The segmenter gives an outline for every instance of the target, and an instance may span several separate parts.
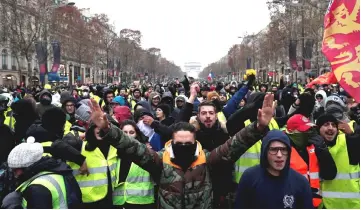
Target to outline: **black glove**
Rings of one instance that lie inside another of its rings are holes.
[[[319,135],[312,135],[308,140],[309,143],[314,145],[317,149],[321,149],[322,150],[327,149],[327,146],[325,142],[323,137]]]
[[[1,208],[4,209],[23,209],[22,204],[22,200],[23,198],[20,192],[14,191],[6,196],[3,201]]]
[[[251,75],[247,76],[247,82],[244,84],[247,85],[248,89],[249,88],[253,87],[253,84],[255,80],[255,75]]]

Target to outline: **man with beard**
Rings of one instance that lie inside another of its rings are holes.
[[[228,133],[222,127],[217,117],[217,113],[216,106],[211,102],[202,102],[198,107],[198,113],[196,118],[200,126],[200,129],[196,131],[196,138],[201,144],[203,148],[209,151],[213,150],[219,146],[225,143],[229,137]],[[233,167],[232,163],[225,161],[220,161],[222,162],[216,165],[212,168],[212,174],[214,194],[214,207],[216,208],[225,207],[225,197],[232,189],[232,173]],[[181,111],[179,115],[179,120],[185,122],[189,122],[191,118],[192,114],[194,100],[196,99],[199,88],[198,84],[192,84],[190,92],[190,96],[185,106]]]
[[[195,128],[188,123],[182,122],[175,125],[173,130],[172,139],[166,144],[165,149],[157,153],[147,148],[147,146],[138,142],[124,134],[120,129],[110,125],[103,116],[103,122],[98,121],[97,126],[99,129],[104,130],[99,136],[104,138],[99,140],[110,144],[118,150],[118,154],[122,154],[141,167],[150,173],[156,183],[160,183],[160,187],[158,196],[160,208],[181,208],[185,209],[198,208],[218,208],[220,205],[212,206],[212,192],[218,192],[214,188],[216,180],[212,179],[214,168],[211,173],[209,169],[228,162],[232,163],[248,148],[248,143],[260,138],[267,132],[266,128],[272,117],[273,111],[272,107],[273,95],[267,95],[264,101],[264,105],[258,114],[258,121],[245,128],[234,137],[210,152],[202,147],[201,143],[197,141],[196,132]],[[215,108],[211,112],[212,106],[208,105],[207,109],[200,108],[203,115],[214,116]],[[197,91],[193,88],[191,96],[194,101]],[[205,126],[211,127],[207,120],[202,121],[207,121]],[[102,116],[100,108],[97,116]],[[216,203],[221,203],[215,195]],[[223,188],[225,183],[225,178],[222,183]],[[98,105],[93,102],[94,107]],[[211,141],[214,139],[207,139]]]
[[[113,100],[115,96],[114,91],[110,89],[106,89],[104,92],[103,97],[104,98],[100,100],[99,103],[105,113],[106,112],[107,114],[111,114],[111,103]]]
[[[319,133],[323,137],[336,164],[337,170],[337,174],[335,178],[331,180],[323,180],[321,183],[323,207],[329,209],[335,208],[340,209],[360,209],[360,198],[359,200],[360,190],[359,184],[360,176],[359,177],[360,169],[360,138],[359,134],[353,132],[348,124],[339,122],[335,117],[329,114],[321,115],[317,120],[317,128]]]
[[[130,103],[132,113],[134,113],[134,109],[137,103],[139,103],[139,102],[144,100],[144,98],[142,98],[140,89],[136,88],[134,88],[132,92],[132,96],[128,99],[129,105]]]

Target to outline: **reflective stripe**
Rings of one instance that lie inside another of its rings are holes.
[[[323,197],[328,198],[340,198],[349,199],[347,198],[354,199],[359,199],[360,197],[360,193],[344,192],[336,192],[326,191],[322,191],[321,193]]]
[[[243,158],[256,159],[260,159],[260,154],[258,153],[254,153],[246,152],[240,157]]]
[[[79,186],[80,188],[87,187],[94,187],[103,185],[107,185],[108,183],[108,179],[102,179],[100,180],[83,181],[78,181]]]
[[[352,173],[337,173],[337,174],[334,180],[343,180],[356,179],[360,178],[360,172],[356,172]]]
[[[127,177],[126,182],[136,183],[143,182],[150,182],[151,180],[150,181],[150,176],[139,176],[137,177]]]
[[[250,165],[250,167],[240,166],[237,165],[235,168],[236,173],[237,172],[242,173],[247,169],[251,167]]]
[[[309,173],[309,175],[310,179],[319,179],[319,173],[317,172],[313,172]]]
[[[103,173],[107,171],[107,166],[101,166],[103,167],[98,167],[88,168],[89,173],[93,174],[98,173]],[[109,168],[110,171],[114,170],[116,168],[117,164],[118,163],[113,163],[115,164],[112,164]],[[73,175],[75,176],[80,174],[79,170],[73,170]]]
[[[101,180],[96,180],[82,181],[78,181],[79,186],[80,188],[85,187],[95,187],[103,185],[107,185],[108,183],[108,179],[99,179]],[[113,182],[115,182],[116,178],[117,177],[112,177],[111,180]]]
[[[154,193],[154,189],[152,188],[153,189],[143,190],[127,189],[126,192],[127,196],[146,196],[153,195]]]
[[[63,192],[61,189],[60,185],[59,184],[54,178],[49,175],[47,176],[43,176],[39,177],[39,179],[43,179],[49,182],[55,187],[58,194],[59,208],[62,209],[66,209],[68,208],[67,203],[65,200]]]
[[[124,196],[125,191],[123,190],[117,191],[119,190],[117,190],[113,191],[113,194],[111,195],[116,196]]]

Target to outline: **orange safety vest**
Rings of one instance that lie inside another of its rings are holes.
[[[307,150],[309,158],[309,165],[305,162],[294,147],[292,147],[290,163],[291,168],[298,172],[304,176],[306,177],[309,182],[312,189],[313,199],[313,204],[316,209],[322,202],[322,198],[320,195],[320,188],[319,169],[318,160],[315,152],[315,148],[314,145],[312,145],[307,147]]]

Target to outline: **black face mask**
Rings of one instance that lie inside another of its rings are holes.
[[[49,98],[41,98],[40,101],[41,104],[44,105],[50,105],[51,103],[51,99]]]
[[[171,160],[173,161],[172,162],[180,166],[183,170],[187,170],[190,165],[192,164],[195,159],[195,153],[197,146],[197,144],[196,143],[192,144],[174,144],[173,140],[172,143],[172,147],[175,158]]]

